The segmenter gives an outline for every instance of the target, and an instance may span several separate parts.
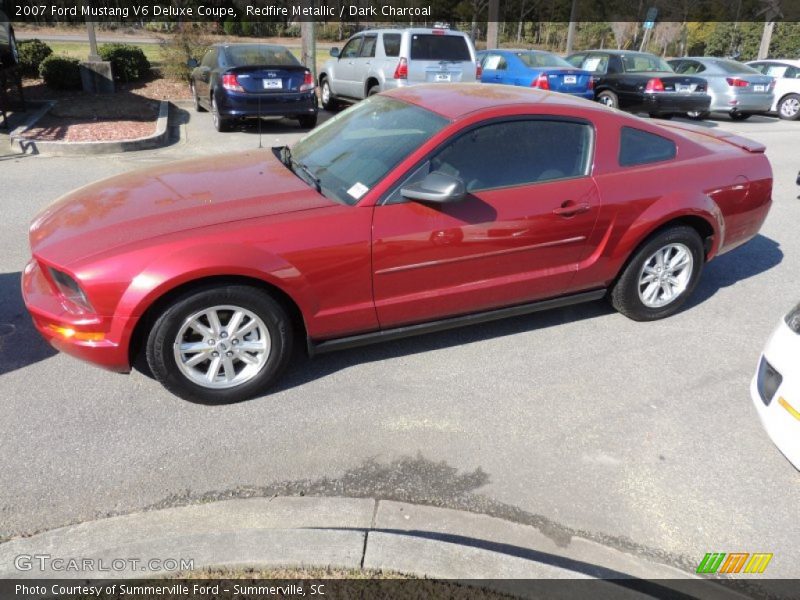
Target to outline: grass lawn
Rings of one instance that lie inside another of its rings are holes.
[[[64,55],[82,60],[87,60],[89,52],[89,46],[88,42],[67,41],[47,41],[47,45],[51,47],[55,55]],[[134,46],[141,48],[149,61],[153,64],[160,62],[162,58],[161,49],[158,44],[134,44],[128,44]],[[104,44],[98,44],[99,47]]]

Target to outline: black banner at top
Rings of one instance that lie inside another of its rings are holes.
[[[0,5],[8,20],[43,23],[84,21],[134,23],[158,21],[211,21],[278,22],[287,23],[305,21],[331,22],[396,23],[430,25],[439,22],[488,21],[491,0],[59,0],[47,2],[43,0],[0,0]],[[800,0],[497,0],[497,21],[518,21],[523,13],[525,21],[634,22],[699,22],[720,21],[733,22],[800,21]]]

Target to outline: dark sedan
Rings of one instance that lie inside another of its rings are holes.
[[[226,131],[234,120],[246,118],[275,117],[297,118],[301,127],[310,129],[316,125],[318,112],[314,79],[311,71],[304,66],[284,46],[264,44],[218,44],[211,47],[198,65],[195,59],[188,63],[193,68],[190,79],[195,108],[199,111],[210,109],[216,130]]]
[[[593,73],[596,99],[605,105],[633,112],[645,112],[654,117],[669,118],[677,113],[700,113],[707,112],[712,98],[707,93],[707,81],[700,77],[676,74],[666,61],[652,54],[632,51],[588,51],[567,56],[567,61],[574,66]]]

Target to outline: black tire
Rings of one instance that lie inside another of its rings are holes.
[[[710,112],[706,111],[693,111],[686,114],[689,119],[696,120],[704,120],[710,116]]]
[[[338,108],[338,102],[332,92],[327,78],[323,78],[320,87],[320,93],[322,106],[325,110],[334,111]]]
[[[201,106],[194,81],[191,81],[190,85],[194,106],[195,112],[206,112],[205,108]]]
[[[636,321],[651,321],[667,317],[677,312],[692,293],[699,280],[704,263],[703,243],[698,232],[689,226],[676,225],[655,233],[636,250],[613,286],[609,298],[614,308],[629,318]],[[640,296],[640,277],[642,276],[646,261],[658,251],[673,244],[680,244],[689,249],[692,256],[692,266],[685,288],[664,306],[652,307],[645,304]]]
[[[212,119],[215,129],[219,132],[226,132],[230,130],[230,119],[226,118],[219,114],[219,112],[216,101],[214,96],[212,94],[211,99],[211,107]]]
[[[313,115],[303,115],[298,118],[300,127],[306,129],[310,129],[314,128],[317,124],[318,120],[318,114],[314,113]]]
[[[796,120],[800,119],[800,94],[788,94],[781,99],[777,106],[777,113],[780,118],[786,120]]]
[[[185,400],[206,404],[225,404],[241,401],[262,393],[277,380],[287,365],[292,354],[293,332],[291,322],[284,308],[264,291],[246,285],[228,285],[208,288],[187,293],[177,298],[156,320],[149,333],[146,344],[146,358],[149,367],[155,377],[166,389]],[[270,349],[263,365],[250,379],[233,387],[215,389],[199,385],[182,372],[178,365],[173,345],[186,319],[198,312],[215,306],[233,306],[240,307],[256,315],[265,325],[270,337]]]
[[[731,120],[736,121],[743,121],[748,119],[753,115],[749,113],[732,112],[730,115]]]
[[[613,92],[609,90],[604,90],[597,95],[596,100],[602,104],[614,108],[619,108],[619,101],[617,95]]]
[[[375,95],[379,93],[380,93],[380,87],[377,85],[372,85],[374,86],[370,87],[367,93],[367,97]]]

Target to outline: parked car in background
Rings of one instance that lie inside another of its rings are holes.
[[[677,75],[665,60],[652,54],[631,51],[604,50],[575,53],[567,57],[567,61],[574,66],[593,73],[595,97],[600,102],[608,106],[632,112],[645,112],[654,117],[670,118],[675,114],[707,111],[711,99],[706,93],[706,82],[702,77]]]
[[[748,65],[765,75],[775,78],[774,99],[770,110],[777,113],[780,118],[790,120],[800,120],[800,60],[777,59],[750,61]]]
[[[0,69],[6,69],[14,67],[18,64],[19,60],[18,50],[13,27],[4,12],[0,11]]]
[[[783,318],[770,337],[762,354],[750,387],[751,397],[763,425],[771,439],[779,449],[796,468],[800,470],[800,366],[797,361],[800,354],[800,302]]]
[[[763,145],[733,134],[684,124],[659,125],[576,98],[521,87],[430,84],[392,90],[370,98],[324,123],[293,146],[161,165],[84,186],[45,208],[33,221],[29,234],[32,256],[22,276],[22,294],[39,332],[60,350],[112,370],[126,372],[143,353],[154,376],[172,392],[197,402],[232,402],[258,394],[277,380],[297,345],[318,353],[608,297],[613,306],[631,319],[649,321],[675,314],[693,293],[705,263],[755,237],[771,206],[772,172]]]
[[[481,82],[503,84],[530,87],[570,94],[588,99],[594,99],[593,81],[590,73],[576,68],[562,58],[549,52],[532,50],[489,50],[478,52],[478,59],[482,68]]]
[[[743,63],[724,58],[706,57],[686,57],[670,60],[669,63],[678,74],[702,76],[708,83],[707,93],[711,96],[711,103],[707,111],[690,111],[687,115],[693,118],[705,118],[711,113],[725,113],[733,120],[744,120],[755,114],[766,114],[773,104],[774,79],[765,75]]]
[[[354,102],[386,90],[421,83],[447,83],[474,82],[480,78],[479,66],[471,39],[464,33],[444,28],[414,28],[410,29],[378,29],[361,32],[348,39],[341,51],[337,48],[330,49],[332,58],[326,61],[319,74],[320,95],[323,107],[332,111],[342,101]]]
[[[311,128],[316,125],[318,109],[313,75],[288,49],[280,45],[247,43],[237,44],[214,44],[206,53],[199,64],[194,59],[188,63],[191,68],[190,84],[196,110],[210,110],[217,131],[226,131],[234,120],[248,118],[273,117],[297,118],[302,128]]]

